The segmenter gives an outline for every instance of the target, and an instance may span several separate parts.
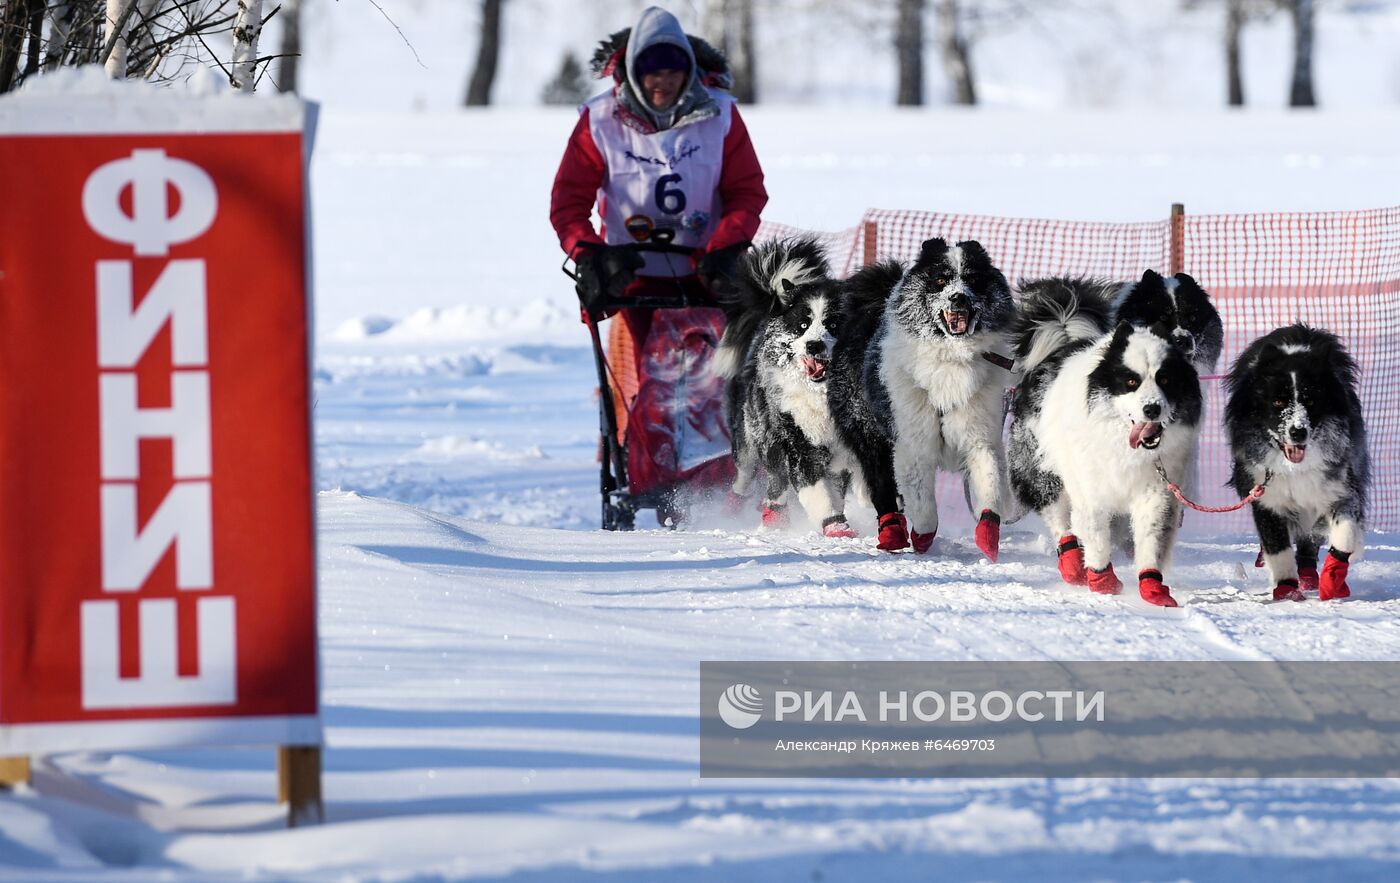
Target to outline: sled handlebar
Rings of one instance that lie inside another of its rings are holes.
[[[674,288],[674,293],[670,294],[633,297],[604,297],[604,303],[593,305],[594,310],[607,314],[629,307],[670,308],[681,308],[697,306],[715,306],[712,302],[696,298],[680,283],[683,277],[673,274],[669,277],[661,276],[653,277],[660,281],[670,281]],[[671,254],[690,258],[695,256],[696,248],[667,242],[648,242],[619,244],[614,247],[625,248],[641,253]],[[570,258],[566,256],[560,270],[577,283],[579,279],[578,274],[568,269]]]
[[[689,257],[694,255],[697,248],[670,243],[654,242],[641,242],[625,246],[640,252],[675,254]]]

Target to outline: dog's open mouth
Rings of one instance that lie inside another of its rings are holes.
[[[804,369],[809,380],[815,383],[820,383],[825,381],[828,364],[826,360],[817,359],[811,356],[802,356],[801,362]]]
[[[1306,446],[1284,443],[1280,446],[1286,458],[1290,463],[1299,464],[1303,462],[1306,452]]]
[[[951,335],[961,335],[968,332],[970,324],[970,313],[965,310],[942,310],[942,318]]]
[[[1130,448],[1136,449],[1140,446],[1149,450],[1155,449],[1160,445],[1164,431],[1162,423],[1146,421],[1134,424],[1129,434],[1128,441]]]

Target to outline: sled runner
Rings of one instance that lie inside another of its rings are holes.
[[[581,308],[582,319],[589,331],[599,383],[601,527],[606,530],[632,530],[639,509],[656,509],[659,523],[673,525],[681,519],[688,496],[695,490],[733,481],[731,442],[723,411],[724,381],[713,373],[710,364],[724,329],[724,316],[695,277],[644,277],[621,294]],[[691,256],[692,248],[662,243],[641,243],[633,246],[638,252]],[[604,347],[599,323],[609,318],[608,345]],[[562,270],[574,279],[566,260]]]

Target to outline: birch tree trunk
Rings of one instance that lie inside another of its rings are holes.
[[[1240,39],[1246,15],[1244,6],[1245,0],[1227,0],[1226,7],[1225,50],[1226,54],[1228,103],[1231,107],[1244,107],[1245,101],[1242,76]]]
[[[124,79],[126,75],[128,48],[125,32],[126,24],[135,5],[135,0],[106,0],[104,49],[107,49],[104,62],[104,68],[108,77],[112,79]]]
[[[942,60],[947,75],[954,85],[954,102],[960,105],[976,105],[977,101],[969,45],[961,29],[961,13],[958,0],[939,0],[937,8]]]
[[[500,44],[501,0],[482,0],[482,19],[480,33],[480,42],[475,66],[469,82],[465,103],[468,106],[485,106],[490,104],[490,95],[496,74]]]
[[[262,27],[263,0],[237,0],[238,11],[234,20],[233,37],[233,52],[229,71],[229,82],[238,91],[252,93],[256,88],[256,67],[258,44]]]
[[[1313,87],[1312,68],[1312,59],[1314,40],[1314,0],[1292,0],[1291,9],[1294,25],[1294,64],[1290,95],[1290,107],[1312,107],[1316,105]]]
[[[258,42],[262,27],[263,0],[237,0],[238,9],[233,32],[234,47],[230,75],[230,83],[236,90],[250,93],[254,91],[256,83],[256,66]]]
[[[923,63],[924,40],[923,23],[926,1],[922,0],[899,0],[895,38],[898,72],[898,87],[896,103],[900,106],[920,106],[924,104],[923,83],[924,76]]]
[[[302,0],[288,0],[283,5],[278,17],[282,20],[283,33],[277,87],[280,93],[297,93],[300,52],[300,25]]]

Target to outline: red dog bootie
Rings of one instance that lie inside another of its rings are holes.
[[[1298,571],[1298,588],[1305,592],[1319,591],[1320,580],[1318,570],[1314,567],[1300,567]]]
[[[984,509],[975,530],[975,540],[978,547],[990,561],[994,563],[998,560],[1000,529],[1001,520],[998,514],[989,509]]]
[[[1058,545],[1058,568],[1063,580],[1068,584],[1085,586],[1089,585],[1089,579],[1085,564],[1084,553],[1076,537],[1071,534],[1061,538]]]
[[[825,519],[822,523],[822,531],[825,537],[840,538],[853,538],[857,536],[856,531],[846,522],[844,514],[838,514]]]
[[[933,533],[923,534],[916,531],[911,531],[911,542],[914,552],[918,554],[926,554],[930,549],[936,536],[936,529]]]
[[[1165,607],[1178,607],[1177,603],[1170,594],[1169,589],[1162,581],[1162,575],[1159,571],[1150,569],[1139,572],[1139,592],[1143,600],[1155,605]]]
[[[782,528],[787,526],[788,520],[787,507],[782,504],[765,502],[762,511],[762,526],[770,528]]]
[[[1089,571],[1084,566],[1084,547],[1079,546],[1079,537],[1068,533],[1060,538],[1060,545],[1056,548],[1060,556],[1060,578],[1072,585],[1089,585]]]
[[[1115,576],[1111,563],[1101,571],[1090,568],[1086,569],[1088,585],[1092,592],[1102,594],[1119,594],[1123,587],[1121,581]]]
[[[1328,555],[1321,571],[1319,583],[1319,600],[1330,600],[1348,597],[1350,593],[1346,580],[1349,564],[1350,553],[1329,549]]]
[[[1273,591],[1273,600],[1278,601],[1305,601],[1306,597],[1300,589],[1300,580],[1290,579],[1282,579]],[[1317,574],[1314,570],[1314,579]]]
[[[886,514],[880,517],[878,523],[878,530],[877,549],[892,552],[909,547],[909,540],[907,530],[907,523],[904,515],[896,512]]]

